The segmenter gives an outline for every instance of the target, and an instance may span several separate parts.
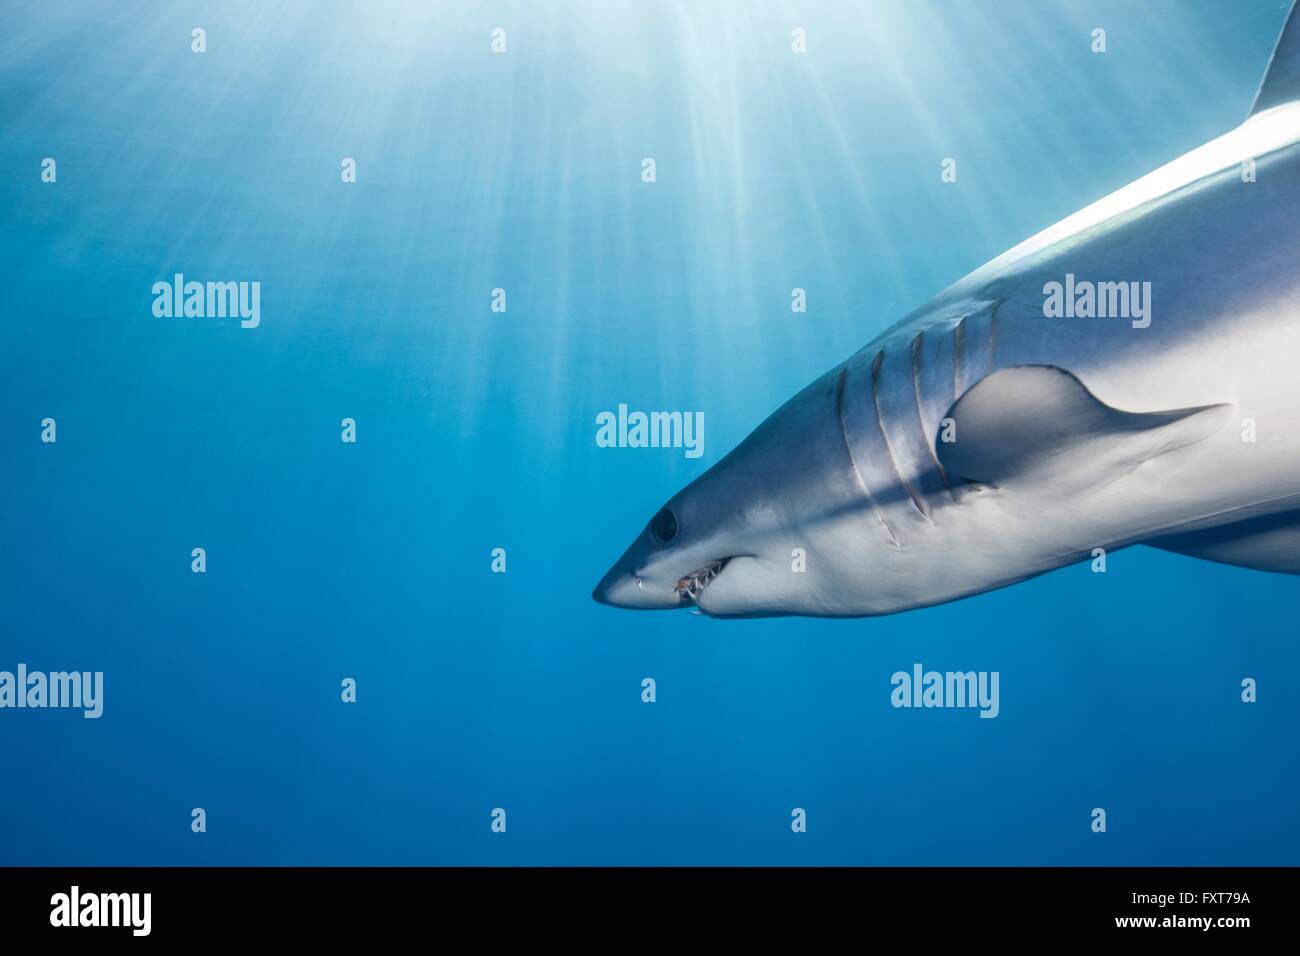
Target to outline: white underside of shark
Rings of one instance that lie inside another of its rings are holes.
[[[1300,574],[1300,144],[1300,23],[1292,11],[1249,119],[1238,127],[1044,230],[962,279],[796,396],[720,463],[669,502],[596,589],[596,598],[614,605],[649,608],[692,606],[719,616],[786,614],[853,616],[896,612],[989,591],[1105,551],[1140,543],[1260,570]],[[1070,288],[1137,282],[1147,290],[1144,317],[1049,316],[1044,302],[1053,283]]]

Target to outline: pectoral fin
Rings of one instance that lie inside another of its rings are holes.
[[[944,469],[970,481],[997,485],[1039,483],[1060,491],[1112,481],[1170,452],[1199,442],[1220,430],[1232,415],[1231,403],[1144,413],[1125,412],[1101,402],[1072,374],[1054,366],[1019,366],[999,370],[974,385],[950,408],[951,427],[941,432],[935,447]]]

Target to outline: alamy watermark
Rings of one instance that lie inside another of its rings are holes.
[[[52,672],[28,671],[26,663],[18,663],[16,672],[0,671],[0,708],[60,708],[83,709],[83,718],[98,719],[103,713],[103,672]]]
[[[73,885],[68,893],[55,893],[50,900],[51,907],[50,926],[61,928],[93,927],[130,927],[133,935],[139,937],[151,935],[151,893],[82,893],[78,885]]]
[[[894,708],[955,708],[978,707],[981,718],[996,718],[1000,712],[999,691],[1000,673],[983,671],[952,672],[924,671],[921,663],[915,663],[911,672],[897,671],[891,677],[891,703]]]
[[[686,459],[700,458],[704,450],[704,412],[629,411],[627,404],[619,404],[617,412],[601,411],[595,419],[597,425],[596,444],[602,448],[684,448]]]
[[[1144,329],[1150,326],[1152,299],[1151,281],[1102,281],[1076,280],[1074,273],[1066,273],[1065,282],[1049,281],[1043,285],[1043,315],[1048,318],[1129,318],[1133,328]]]
[[[153,283],[153,315],[157,317],[240,318],[241,328],[256,329],[260,323],[260,281],[186,281],[182,273],[176,273],[171,283],[160,281]]]

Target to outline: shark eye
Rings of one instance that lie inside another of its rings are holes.
[[[654,516],[650,524],[651,536],[660,544],[668,544],[674,539],[678,531],[678,524],[676,516],[670,508],[664,508]]]

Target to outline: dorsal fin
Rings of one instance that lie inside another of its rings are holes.
[[[1248,116],[1252,116],[1262,111],[1300,98],[1300,21],[1294,2],[1285,22],[1252,107]]]

